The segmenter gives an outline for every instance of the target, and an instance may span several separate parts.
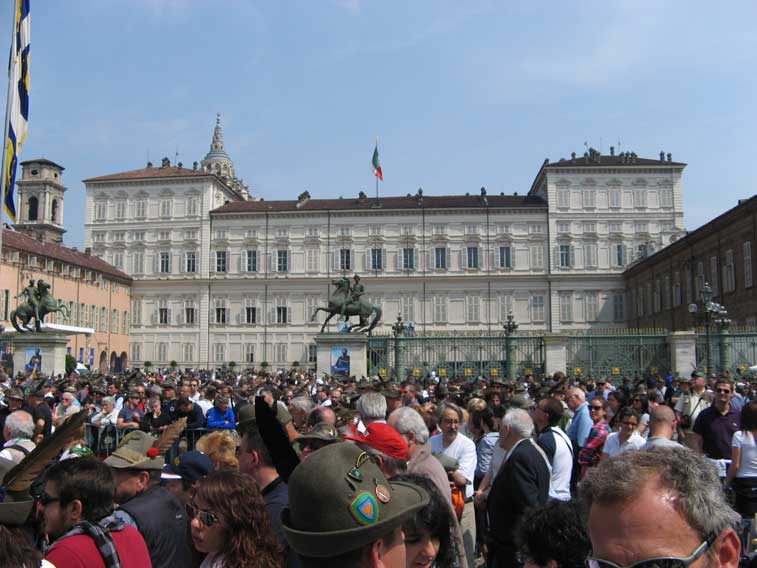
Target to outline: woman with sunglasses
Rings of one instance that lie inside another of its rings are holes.
[[[608,404],[608,417],[609,415],[608,424],[613,432],[618,431],[620,426],[619,415],[620,410],[627,405],[627,398],[625,393],[622,389],[618,389],[609,393],[607,398]]]
[[[649,399],[647,395],[642,393],[639,393],[634,395],[631,402],[631,407],[639,414],[639,419],[637,428],[640,434],[645,438],[648,436],[649,414]]]
[[[604,445],[601,458],[604,459],[611,457],[627,450],[636,449],[640,449],[646,442],[637,429],[639,422],[639,415],[634,408],[627,407],[620,410],[619,414],[620,430],[609,435]]]
[[[282,560],[283,555],[271,527],[265,502],[252,478],[236,471],[221,470],[211,473],[201,481],[193,500],[187,505],[192,539],[196,550],[207,555],[199,568],[283,568]]]
[[[752,401],[742,408],[740,419],[740,430],[735,433],[732,438],[731,463],[727,475],[727,484],[733,484],[736,496],[735,509],[744,517],[753,517],[757,511],[757,499],[753,495],[757,489],[757,401]]]
[[[580,476],[582,480],[589,468],[596,466],[600,460],[603,447],[611,431],[609,426],[606,421],[608,404],[606,400],[600,396],[592,398],[588,405],[590,414],[593,424],[585,443],[581,449],[578,456],[578,462],[581,469]]]

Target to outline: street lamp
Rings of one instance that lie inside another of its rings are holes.
[[[706,340],[706,371],[709,375],[711,371],[711,359],[710,330],[712,325],[714,324],[719,333],[723,330],[728,328],[731,322],[726,309],[723,305],[712,301],[713,295],[711,286],[706,281],[701,292],[701,307],[696,303],[689,304],[688,308],[695,320],[700,321],[704,324]],[[728,365],[725,364],[724,357],[724,350],[721,348],[721,368],[725,369]]]
[[[509,311],[505,323],[502,324],[505,334],[506,367],[505,373],[508,381],[514,380],[513,370],[512,349],[512,337],[518,329],[518,325],[515,320],[511,311]]]
[[[391,327],[395,339],[394,344],[394,357],[395,361],[394,370],[396,379],[399,379],[399,375],[401,366],[400,357],[401,357],[400,350],[400,337],[404,335],[408,325],[402,321],[402,316],[398,313],[396,321]]]

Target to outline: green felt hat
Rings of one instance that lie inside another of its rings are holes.
[[[163,470],[165,463],[164,457],[158,450],[153,448],[157,439],[142,431],[132,431],[124,437],[118,447],[109,457],[104,460],[104,463],[116,469],[156,470],[161,471]]]
[[[0,525],[5,525],[12,526],[24,524],[29,517],[34,501],[28,491],[12,491],[2,490],[0,493]],[[0,480],[17,464],[13,462],[0,458]]]
[[[282,523],[289,545],[299,554],[307,557],[330,558],[358,549],[386,535],[429,502],[429,497],[425,490],[406,482],[389,482],[372,459],[355,444],[342,442],[327,446],[314,452],[294,470],[289,480],[289,505],[282,513]]]

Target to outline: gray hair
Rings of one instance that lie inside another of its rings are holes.
[[[588,511],[594,503],[605,505],[618,505],[628,503],[637,497],[639,488],[651,479],[659,479],[662,490],[673,491],[674,497],[671,501],[676,510],[703,539],[720,534],[723,530],[738,526],[741,517],[727,503],[716,468],[689,448],[664,448],[623,452],[595,468],[590,468],[586,477],[579,486],[579,494]]]
[[[502,424],[507,426],[522,439],[530,438],[533,434],[534,430],[534,423],[529,413],[525,410],[517,408],[509,409],[502,421]]]
[[[388,455],[365,443],[359,442],[353,442],[370,456],[375,457],[380,457],[382,461],[382,470],[387,477],[392,477],[407,472],[407,461]]]
[[[413,433],[418,444],[424,444],[428,442],[429,436],[429,431],[421,415],[415,409],[408,407],[401,407],[390,413],[390,418],[396,415],[396,422],[393,427],[401,434]]]
[[[28,412],[21,410],[10,413],[5,422],[5,426],[8,430],[10,439],[16,438],[31,439],[34,433],[34,421],[32,417]]]
[[[110,405],[115,406],[115,398],[111,396],[107,396],[102,399],[102,403],[103,405],[107,404]]]
[[[362,419],[382,420],[386,417],[387,407],[386,399],[381,393],[375,392],[368,392],[362,395],[361,395],[356,404],[356,409]]]
[[[437,415],[437,419],[440,423],[443,414],[445,410],[450,409],[456,412],[458,416],[460,423],[464,423],[465,419],[463,411],[461,407],[454,403],[450,402],[445,402],[438,406]]]
[[[309,413],[315,406],[314,402],[309,398],[305,396],[298,396],[290,400],[289,403],[290,407],[298,410],[305,413]]]

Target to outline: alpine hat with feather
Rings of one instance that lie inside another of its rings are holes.
[[[132,431],[124,437],[118,447],[109,457],[105,459],[104,463],[116,469],[155,470],[162,471],[165,465],[164,454],[174,443],[186,426],[187,418],[183,417],[168,426],[158,439],[142,431]]]

